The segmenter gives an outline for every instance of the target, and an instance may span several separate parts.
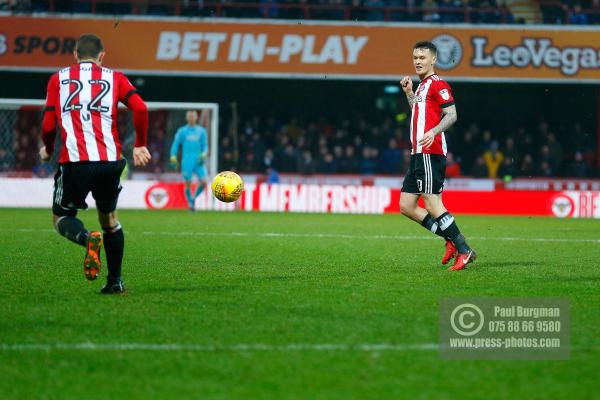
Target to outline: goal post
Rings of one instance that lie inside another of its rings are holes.
[[[209,178],[218,173],[219,139],[219,107],[218,103],[190,102],[146,102],[150,116],[148,136],[148,147],[151,153],[156,151],[161,158],[160,163],[157,167],[163,172],[167,172],[168,162],[168,155],[174,135],[178,128],[186,124],[185,113],[189,110],[197,110],[199,117],[199,124],[207,129],[209,142],[209,157],[207,165]],[[0,98],[0,172],[22,171],[33,168],[31,157],[31,151],[36,157],[42,118],[41,110],[46,100],[36,99],[14,99]],[[123,148],[127,148],[132,143],[135,133],[131,115],[121,103],[117,117],[117,127]]]

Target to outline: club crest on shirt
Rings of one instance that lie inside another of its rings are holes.
[[[439,93],[443,100],[448,100],[450,99],[450,95],[447,89],[442,89]]]

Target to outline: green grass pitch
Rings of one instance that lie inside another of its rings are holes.
[[[599,399],[598,378],[600,371],[600,225],[599,221],[457,216],[458,224],[480,255],[476,265],[464,271],[449,273],[439,264],[444,242],[397,214],[384,216],[125,211],[119,213],[126,235],[124,279],[130,290],[127,296],[99,296],[106,272],[96,282],[86,282],[81,268],[83,250],[52,231],[49,210],[2,210],[0,214],[0,399],[324,399]],[[448,296],[562,296],[571,300],[571,359],[567,361],[442,361],[435,347],[438,337],[438,302]],[[97,227],[94,210],[81,214],[88,228]]]

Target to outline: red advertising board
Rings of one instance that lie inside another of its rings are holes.
[[[367,214],[400,213],[400,190],[384,187],[368,186],[314,185],[296,184],[260,185],[248,184],[239,201],[234,204],[221,203],[211,197],[211,193],[206,190],[196,203],[198,209],[211,209],[280,212],[362,213]],[[600,191],[546,191],[524,190],[462,191],[449,190],[444,192],[443,199],[446,207],[456,214],[535,216],[552,216],[562,218],[600,218]],[[186,208],[183,183],[158,183],[148,188],[145,196],[147,208]]]

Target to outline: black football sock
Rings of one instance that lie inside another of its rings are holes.
[[[444,212],[441,216],[437,218],[437,222],[439,229],[443,232],[444,236],[453,242],[459,253],[467,253],[471,250],[466,241],[455,222],[454,217],[448,212]]]
[[[86,247],[89,233],[85,228],[83,222],[75,217],[67,216],[65,217],[60,217],[56,224],[56,228],[59,233],[66,238],[71,241],[84,247]]]
[[[108,270],[108,283],[117,283],[121,277],[122,262],[124,250],[124,234],[120,224],[118,224],[115,228],[104,229],[104,233],[103,238],[106,255]]]
[[[437,222],[436,222],[430,214],[427,214],[421,223],[421,225],[433,233],[437,235],[446,239],[442,231],[439,227]]]

